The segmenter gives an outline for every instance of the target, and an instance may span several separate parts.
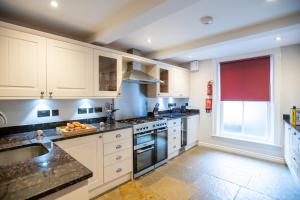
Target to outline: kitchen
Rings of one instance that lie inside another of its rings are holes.
[[[27,0],[26,4],[16,0],[0,0],[0,185],[0,199],[252,199],[300,199],[300,124],[299,97],[296,93],[299,84],[300,26],[300,2],[296,0],[256,0],[252,2],[233,0],[221,2],[202,0],[179,1],[175,0],[139,1],[107,1]],[[237,12],[233,14],[230,6],[234,5]]]

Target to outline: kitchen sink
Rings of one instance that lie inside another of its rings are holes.
[[[41,156],[48,153],[49,152],[48,149],[41,144],[32,144],[27,146],[26,146],[8,150],[2,151],[0,153],[0,165],[8,165],[24,161],[32,159],[36,157]]]

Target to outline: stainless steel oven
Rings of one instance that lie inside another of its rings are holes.
[[[155,159],[155,135],[154,131],[148,131],[150,132],[134,134],[134,165],[133,163],[134,169],[134,178],[135,178],[144,174],[154,169]]]
[[[152,121],[134,125],[133,128],[134,135],[133,136],[134,151],[133,155],[134,161],[133,160],[134,179],[142,175],[167,162],[167,154],[168,156],[167,147],[167,130],[166,128],[167,124],[166,120],[158,120],[156,121]]]

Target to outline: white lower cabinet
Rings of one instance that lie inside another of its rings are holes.
[[[89,190],[93,189],[103,184],[103,145],[102,134],[96,134],[98,135],[94,135],[72,139],[56,142],[56,144],[73,157],[93,172],[93,177],[91,177],[88,181],[88,186]]]
[[[169,159],[179,154],[179,150],[181,147],[181,118],[178,119],[168,120],[168,157]]]
[[[187,125],[186,129],[187,133],[187,147],[196,145],[196,144],[198,140],[198,129],[199,119],[199,115],[195,115],[187,117]]]
[[[300,188],[300,133],[288,123],[285,123],[284,127],[285,133],[284,140],[285,138],[284,145],[284,157],[286,162],[295,181],[298,185]]]
[[[132,178],[133,165],[132,146],[132,128],[115,131],[107,132],[106,133],[87,136],[71,139],[56,142],[56,144],[93,172],[93,176],[88,180],[89,198],[92,198],[125,182]]]

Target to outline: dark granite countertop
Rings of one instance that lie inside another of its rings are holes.
[[[283,118],[284,122],[288,123],[291,127],[300,133],[300,125],[294,126],[293,127],[290,121],[290,116],[288,115],[283,115]]]
[[[175,119],[178,118],[182,118],[191,116],[195,115],[199,115],[200,114],[199,110],[191,110],[191,111],[183,113],[170,113],[172,112],[167,113],[163,113],[159,114],[160,117],[167,118],[169,120]]]
[[[38,199],[77,183],[92,177],[92,172],[77,161],[55,144],[54,142],[62,140],[108,132],[132,127],[132,124],[115,122],[115,123],[106,125],[101,129],[98,122],[90,124],[97,128],[97,131],[89,133],[81,134],[70,136],[65,136],[57,133],[55,128],[47,129],[44,130],[44,136],[42,140],[36,140],[36,131],[20,132],[20,127],[13,127],[11,130],[6,128],[0,130],[0,152],[30,145],[37,143],[44,145],[50,151],[46,154],[23,162],[7,165],[4,163],[0,163],[0,199]],[[161,113],[160,116],[169,119],[180,118],[199,114],[199,110],[182,113]],[[11,131],[17,131],[18,133],[11,134]],[[26,128],[33,129],[34,125]],[[9,134],[4,133],[8,130]]]
[[[132,127],[130,124],[118,123],[107,125],[103,128],[100,129],[98,122],[97,124],[91,124],[97,127],[97,132],[88,133],[70,136],[65,136],[57,133],[55,129],[48,129],[44,130],[44,136],[42,140],[37,140],[35,131],[20,133],[6,135],[0,138],[0,153],[7,150],[14,149],[38,143],[44,145],[50,151],[46,154],[26,161],[8,165],[4,163],[0,163],[0,199],[37,199],[45,196],[92,177],[92,172],[77,161],[55,144],[53,143],[56,141],[96,134]]]

